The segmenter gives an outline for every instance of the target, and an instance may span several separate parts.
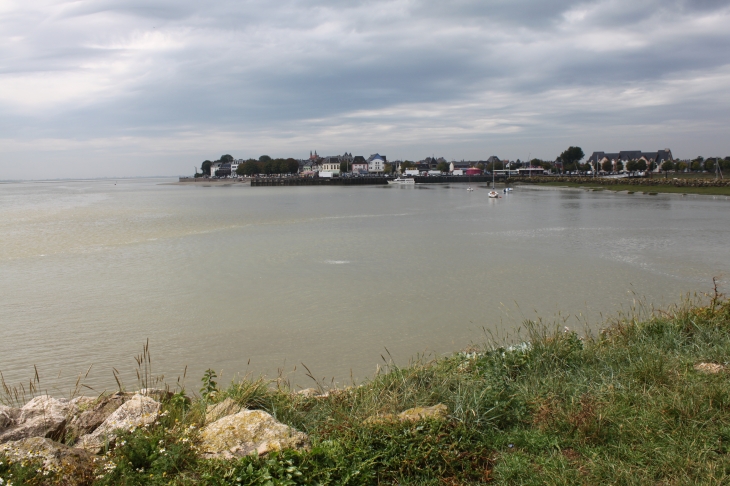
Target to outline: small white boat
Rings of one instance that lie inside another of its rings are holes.
[[[493,190],[488,193],[489,198],[498,198],[499,196],[499,194],[495,191]]]
[[[513,188],[504,188],[503,192],[505,193],[512,192],[513,190]]]
[[[415,184],[415,180],[412,178],[406,178],[396,177],[398,178],[391,180],[387,180],[388,184],[399,185],[411,185]]]
[[[468,186],[467,191],[471,191],[470,192],[474,190],[473,188],[469,187]]]

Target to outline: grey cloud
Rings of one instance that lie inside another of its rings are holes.
[[[604,146],[618,144],[629,123],[660,139],[650,124],[670,119],[705,124],[714,134],[726,119],[730,101],[717,88],[730,64],[730,34],[720,25],[730,19],[727,1],[597,0],[593,1],[461,0],[453,2],[377,1],[336,2],[329,0],[266,2],[261,1],[200,3],[191,1],[107,1],[39,6],[25,5],[0,16],[0,151],[0,175],[15,168],[10,156],[33,142],[54,157],[63,158],[54,147],[68,144],[65,155],[95,144],[93,154],[103,153],[105,143],[119,152],[119,139],[130,140],[130,152],[141,152],[157,138],[167,148],[175,139],[196,140],[202,146],[222,144],[216,132],[228,141],[214,152],[235,151],[236,145],[260,147],[262,151],[305,149],[316,142],[343,150],[348,143],[378,152],[377,144],[404,152],[426,145],[452,151],[443,155],[469,159],[481,147],[488,151],[510,150],[527,140],[548,154],[573,136],[592,142],[604,132]],[[668,124],[672,140],[694,148],[695,141],[682,137],[676,126]],[[645,97],[620,96],[638,90]]]

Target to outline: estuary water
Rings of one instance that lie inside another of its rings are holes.
[[[318,377],[344,384],[371,376],[385,357],[403,365],[417,353],[440,354],[456,351],[492,335],[499,339],[513,337],[525,319],[557,320],[574,329],[600,326],[601,318],[629,308],[637,297],[661,306],[679,301],[684,293],[710,291],[713,276],[730,277],[730,201],[724,197],[636,194],[523,187],[492,201],[485,185],[470,193],[461,184],[408,187],[251,187],[240,184],[220,187],[168,185],[167,179],[0,183],[0,369],[8,385],[29,381],[37,365],[43,390],[64,395],[93,364],[85,383],[96,391],[115,389],[114,366],[130,388],[136,385],[134,357],[149,338],[153,370],[171,384],[187,370],[186,387],[195,391],[203,371],[209,367],[223,373],[223,381],[247,373],[275,376],[280,370],[297,386],[313,385],[302,372],[302,362]]]

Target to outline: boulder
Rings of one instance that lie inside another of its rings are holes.
[[[126,430],[130,430],[154,423],[158,417],[160,409],[160,403],[151,398],[137,394],[127,401],[126,401],[110,415],[91,433],[81,436],[78,444],[85,449],[96,453],[100,452],[107,444],[112,444],[116,437],[116,431],[120,429]]]
[[[229,397],[227,397],[224,401],[217,404],[212,404],[207,407],[206,412],[206,423],[211,423],[223,417],[240,412],[243,408],[242,406]]]
[[[404,421],[416,421],[424,419],[433,419],[438,420],[445,419],[448,413],[448,408],[443,404],[440,403],[430,407],[417,407],[406,410],[402,412],[398,415],[399,420]]]
[[[441,420],[446,418],[448,414],[448,408],[443,404],[437,404],[430,407],[415,407],[404,411],[397,415],[389,413],[381,414],[369,417],[363,422],[367,424],[377,424],[391,422],[417,421],[424,419]]]
[[[0,445],[0,453],[13,461],[21,461],[31,459],[42,461],[44,469],[60,474],[64,480],[64,484],[83,484],[91,482],[94,465],[92,455],[83,450],[69,447],[58,442],[53,441],[47,438],[33,437],[10,442]]]
[[[201,430],[200,437],[201,441],[200,448],[203,457],[208,458],[230,459],[255,454],[261,456],[273,451],[285,449],[300,449],[309,447],[307,435],[277,421],[269,414],[260,410],[245,410],[235,414],[224,417],[208,425]]]
[[[116,393],[112,395],[99,397],[100,398],[79,397],[71,401],[73,407],[73,411],[69,418],[66,429],[67,443],[94,431],[114,412],[122,405],[131,398],[130,394]]]
[[[46,395],[33,398],[20,409],[5,407],[0,412],[0,443],[34,437],[45,437],[58,439],[63,436],[70,404],[67,399],[57,399]]]

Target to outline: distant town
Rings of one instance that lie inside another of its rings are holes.
[[[594,151],[584,162],[585,154],[581,148],[571,146],[553,160],[533,159],[527,161],[502,159],[495,154],[483,160],[448,160],[443,157],[430,156],[420,160],[388,160],[386,155],[375,153],[367,157],[346,152],[341,155],[320,156],[316,151],[310,151],[309,157],[304,159],[286,158],[273,158],[265,154],[256,159],[236,159],[227,153],[215,161],[205,160],[196,171],[195,178],[227,178],[284,175],[290,176],[334,178],[339,177],[357,177],[399,175],[427,176],[432,175],[465,175],[470,176],[496,173],[502,175],[538,175],[561,174],[588,175],[625,175],[652,172],[711,172],[730,170],[730,157],[717,157],[676,160],[668,148],[651,152],[632,150],[614,152]]]

